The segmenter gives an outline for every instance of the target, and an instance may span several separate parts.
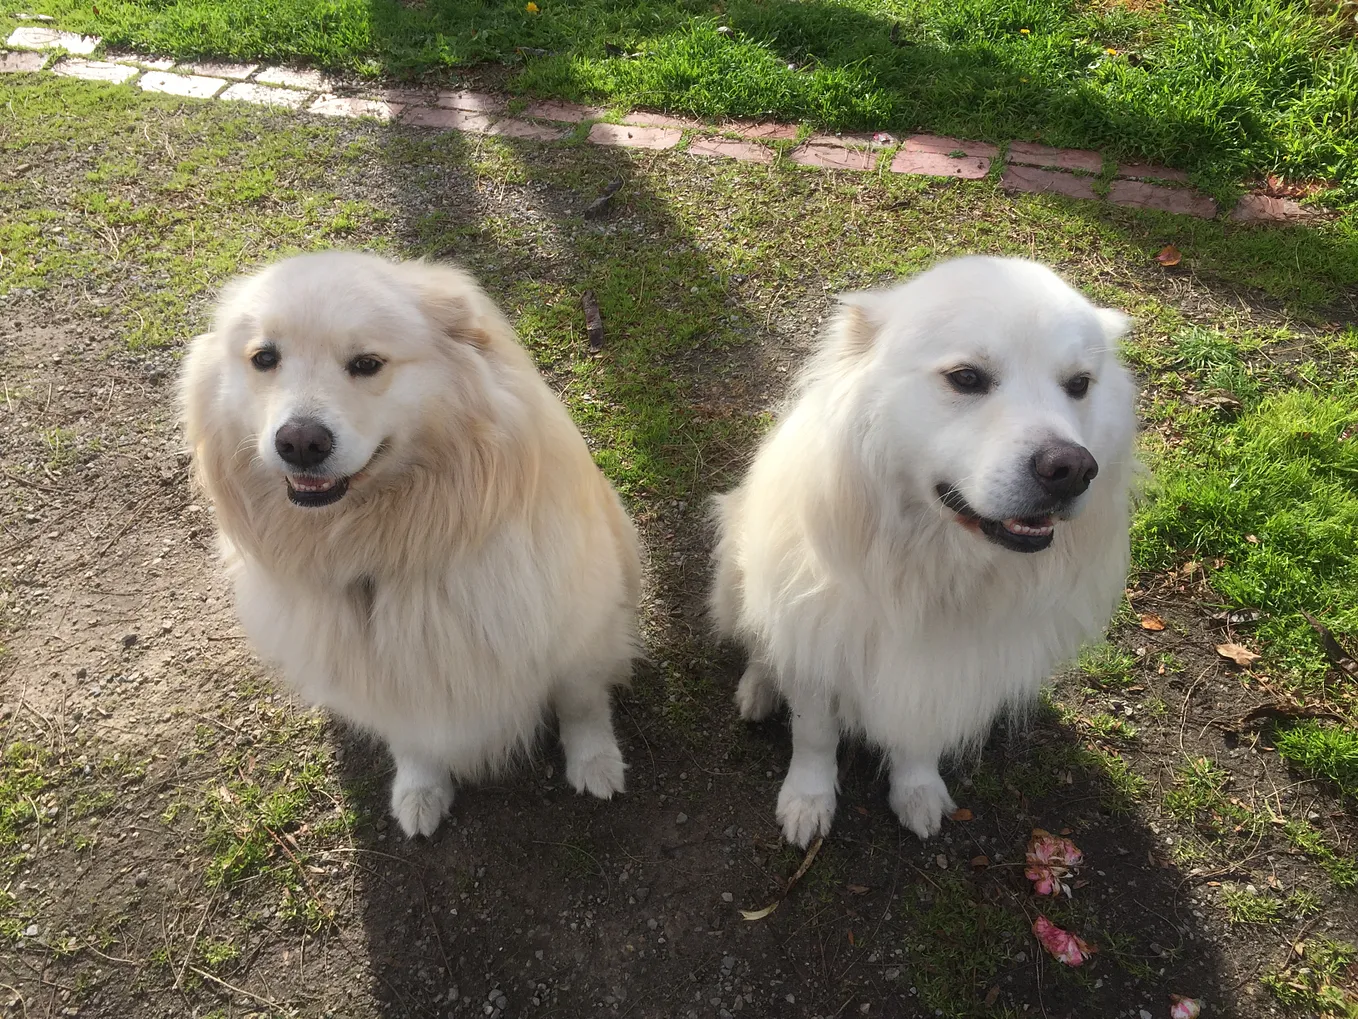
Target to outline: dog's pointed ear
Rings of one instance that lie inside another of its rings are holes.
[[[842,328],[841,335],[847,352],[860,355],[872,349],[875,340],[886,320],[886,299],[882,293],[875,291],[859,291],[838,295],[837,299],[842,307]]]
[[[1103,331],[1105,340],[1111,343],[1118,340],[1127,333],[1131,325],[1131,319],[1123,313],[1114,309],[1098,308],[1096,312]]]

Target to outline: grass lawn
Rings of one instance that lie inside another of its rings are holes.
[[[10,9],[49,12],[65,27],[101,35],[111,43],[175,55],[299,61],[371,75],[407,75],[492,64],[509,65],[511,87],[531,93],[659,108],[708,116],[774,116],[836,129],[925,130],[996,142],[1023,139],[1106,150],[1117,156],[1159,160],[1192,172],[1199,184],[1219,194],[1271,174],[1330,188],[1327,202],[1346,206],[1358,198],[1358,52],[1352,0],[928,0],[732,0],[720,4],[690,0],[543,0],[533,12],[519,0],[163,0],[154,4],[130,0],[5,0]]]
[[[1303,611],[1358,647],[1358,228],[1352,220],[1268,230],[997,191],[994,182],[826,172],[569,144],[546,146],[184,100],[42,75],[8,75],[0,84],[0,296],[7,326],[0,343],[0,986],[21,1014],[140,1015],[161,1004],[200,1014],[411,1016],[542,1014],[739,1015],[1165,1015],[1170,992],[1207,998],[1209,1015],[1358,1017],[1358,689],[1331,661]],[[289,705],[240,638],[212,551],[210,518],[189,491],[175,420],[173,381],[180,351],[228,277],[286,253],[337,245],[462,261],[504,307],[637,518],[647,552],[646,663],[616,709],[630,792],[604,805],[568,793],[553,749],[487,785],[460,790],[450,823],[433,842],[405,843],[386,821],[386,758],[327,720]],[[1033,725],[948,776],[971,817],[921,845],[891,817],[875,759],[847,753],[837,827],[786,902],[758,923],[737,912],[767,904],[801,860],[781,844],[772,811],[788,751],[785,726],[744,727],[729,704],[740,664],[708,638],[702,608],[708,546],[703,500],[736,477],[837,291],[872,286],[971,251],[1020,254],[1050,263],[1092,297],[1135,317],[1125,354],[1141,381],[1142,452],[1155,477],[1135,522],[1128,600],[1101,644],[1060,677]],[[1089,859],[1070,901],[1035,900],[1020,865],[1032,827],[1069,832]],[[1028,931],[1039,911],[1099,946],[1091,965],[1071,971],[1042,956]],[[588,354],[579,301],[594,289],[607,332],[602,354]],[[624,181],[607,216],[586,220],[581,212],[615,178]],[[1215,650],[1230,642],[1260,657],[1243,667]],[[1168,243],[1184,254],[1172,269],[1153,258]],[[435,0],[402,16],[434,17]]]

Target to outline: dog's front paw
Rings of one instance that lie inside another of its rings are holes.
[[[588,757],[567,760],[566,777],[577,792],[590,794],[605,800],[624,792],[624,777],[625,765],[616,744]]]
[[[747,722],[761,722],[770,716],[777,706],[778,694],[776,689],[764,667],[756,663],[751,663],[746,669],[739,683],[735,697],[740,717]]]
[[[827,789],[803,788],[789,779],[784,782],[779,795],[776,816],[782,827],[785,839],[791,844],[806,848],[816,837],[829,833],[836,806],[836,794],[833,786]]]
[[[926,839],[940,831],[943,816],[954,811],[956,807],[942,778],[936,772],[928,776],[917,776],[908,781],[893,778],[889,796],[890,805],[903,826],[910,828],[919,838]]]
[[[430,836],[436,831],[454,799],[454,786],[448,773],[433,774],[425,769],[410,769],[398,767],[391,794],[391,811],[406,835],[411,838],[419,835]]]

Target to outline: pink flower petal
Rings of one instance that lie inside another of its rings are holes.
[[[1032,925],[1033,932],[1048,953],[1062,963],[1073,967],[1080,965],[1097,950],[1085,942],[1079,937],[1054,925],[1044,916],[1039,915]]]
[[[1202,1002],[1198,999],[1190,998],[1172,993],[1170,1015],[1172,1019],[1198,1019],[1202,1010]]]

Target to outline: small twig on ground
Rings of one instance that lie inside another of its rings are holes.
[[[582,295],[582,303],[584,311],[590,352],[595,354],[602,349],[604,342],[604,330],[600,311],[595,294],[592,290],[586,290]]]

